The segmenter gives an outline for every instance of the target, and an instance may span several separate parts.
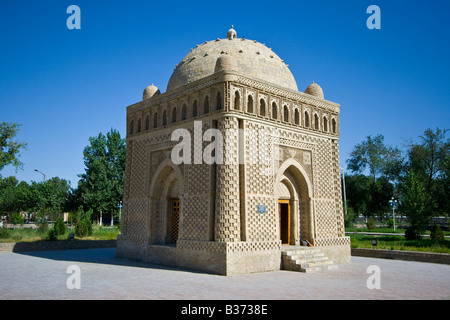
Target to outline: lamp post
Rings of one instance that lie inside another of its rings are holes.
[[[38,170],[36,169],[34,169],[34,171],[42,174],[43,175],[44,183],[46,180],[46,175]]]
[[[343,187],[344,203],[344,211],[345,215],[347,215],[347,211],[346,194],[345,179],[345,175],[344,170],[345,169],[341,168],[342,172]]]
[[[393,222],[394,232],[396,231],[395,216],[395,209],[398,204],[398,201],[393,198],[395,197],[392,197],[390,201],[389,199],[389,203],[392,207],[393,211]]]
[[[121,212],[123,205],[122,207],[122,202],[121,200],[117,206],[119,209],[119,225],[121,222]]]

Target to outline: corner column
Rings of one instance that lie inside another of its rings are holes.
[[[218,130],[223,134],[223,159],[222,163],[217,164],[216,177],[216,200],[215,223],[215,241],[222,242],[236,242],[240,241],[240,204],[239,171],[239,161],[238,157],[239,145],[239,127],[238,120],[234,117],[226,116],[218,121]]]

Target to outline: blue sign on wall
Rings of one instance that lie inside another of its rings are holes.
[[[258,214],[259,213],[266,213],[266,206],[264,205],[257,205]]]

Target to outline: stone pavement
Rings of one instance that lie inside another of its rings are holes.
[[[287,300],[320,299],[324,300],[345,299],[367,300],[378,299],[388,300],[397,299],[450,299],[450,265],[356,257],[352,257],[352,263],[339,266],[337,270],[309,273],[282,271],[226,277],[152,265],[115,258],[115,248],[104,249],[94,249],[32,252],[28,253],[0,253],[0,300],[45,299],[71,300],[150,299],[189,300]],[[78,265],[80,272],[80,289],[69,289],[66,282],[72,274],[66,272],[70,265]],[[379,267],[380,289],[368,289],[366,280],[374,274],[366,272],[371,264]]]

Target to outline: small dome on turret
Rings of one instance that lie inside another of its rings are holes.
[[[237,71],[238,67],[236,59],[232,56],[228,54],[221,54],[218,59],[217,57],[215,68],[215,73],[219,72],[223,70],[233,70]]]
[[[324,98],[324,96],[322,88],[317,84],[313,82],[306,88],[305,93],[319,98],[323,100]]]
[[[227,35],[227,37],[229,40],[237,38],[237,34],[233,27],[233,25],[232,25],[230,30],[228,30]]]
[[[160,90],[155,86],[152,84],[146,88],[143,93],[143,100],[145,100],[150,98],[156,94],[160,94]]]

